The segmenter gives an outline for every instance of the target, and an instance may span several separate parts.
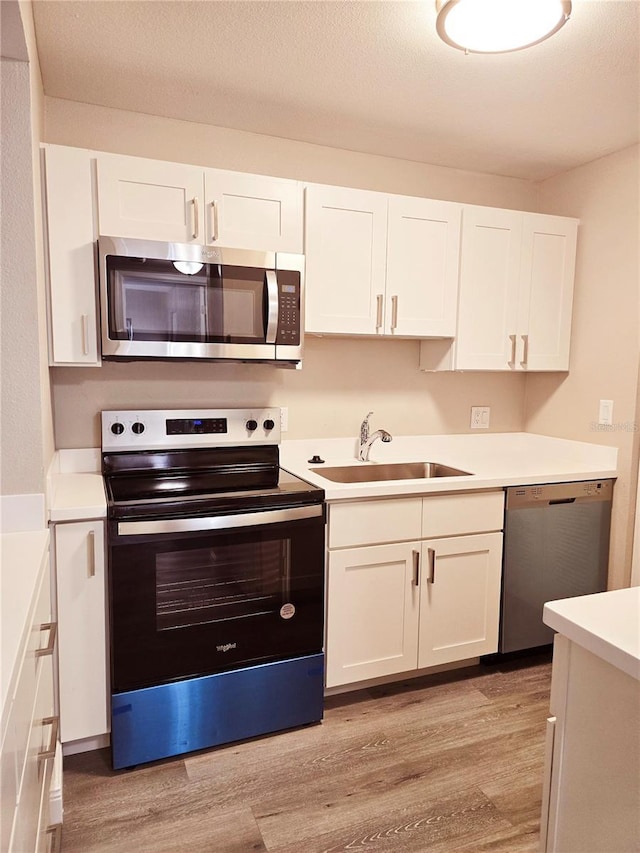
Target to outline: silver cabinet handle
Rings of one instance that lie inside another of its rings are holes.
[[[49,853],[60,853],[62,845],[62,822],[57,824],[48,826],[46,830],[47,835],[49,836],[51,840],[49,849]]]
[[[198,198],[194,197],[192,200],[193,220],[193,228],[192,235],[193,239],[197,239],[199,235],[199,213]]]
[[[56,747],[58,739],[59,723],[59,719],[58,715],[53,717],[45,717],[42,721],[43,726],[50,725],[51,729],[50,739],[48,748],[41,751],[37,754],[38,763],[55,757]]]
[[[511,356],[508,363],[515,365],[516,357],[516,342],[517,336],[514,334],[508,336],[511,343]]]
[[[376,325],[376,330],[381,329],[382,325],[383,295],[378,293],[377,298],[377,302]]]
[[[88,570],[87,571],[87,578],[95,577],[96,571],[95,537],[95,531],[91,530],[88,534],[87,539],[88,550],[87,559]]]
[[[211,239],[215,243],[218,239],[218,210],[217,203],[214,199],[211,203],[212,231]]]
[[[89,332],[88,321],[89,319],[87,314],[82,314],[81,317],[82,341],[82,350],[84,355],[89,355]]]
[[[530,335],[526,334],[521,336],[523,341],[523,357],[521,363],[524,366],[526,366],[528,362],[529,342],[529,336]]]
[[[413,566],[413,580],[412,582],[415,587],[419,586],[420,578],[420,552],[416,550],[412,550]]]
[[[398,303],[398,295],[393,295],[392,298],[392,314],[391,325],[390,327],[392,331],[396,329],[397,325]]]
[[[53,622],[41,624],[40,631],[49,630],[49,636],[47,646],[37,649],[35,652],[35,657],[41,657],[53,655],[57,631],[57,623]]]
[[[435,549],[429,548],[427,550],[428,555],[429,569],[429,575],[428,582],[434,584],[435,584],[436,564],[436,554]]]

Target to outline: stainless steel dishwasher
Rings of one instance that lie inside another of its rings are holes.
[[[504,538],[503,579],[499,652],[504,653],[539,647],[552,643],[554,632],[542,622],[543,604],[548,601],[604,591],[607,585],[607,577],[613,479],[507,488],[506,493]]]

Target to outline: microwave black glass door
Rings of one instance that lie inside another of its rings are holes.
[[[268,272],[260,268],[112,256],[107,256],[108,320],[110,338],[115,340],[255,344],[265,343],[269,313],[267,279]]]

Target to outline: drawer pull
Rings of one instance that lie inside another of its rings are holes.
[[[38,753],[37,758],[39,762],[54,758],[58,739],[59,725],[59,717],[57,716],[43,718],[42,722],[43,726],[50,725],[51,729],[49,748]]]
[[[376,330],[381,329],[382,325],[383,297],[382,294],[378,294],[376,298]]]
[[[211,203],[212,228],[211,241],[215,243],[218,239],[218,210],[217,201],[213,200]]]
[[[40,631],[49,630],[49,637],[47,645],[45,647],[39,648],[35,651],[35,657],[41,657],[48,656],[53,654],[57,631],[57,623],[53,622],[48,623],[44,623],[40,625]]]
[[[60,853],[62,844],[62,823],[58,823],[47,827],[46,832],[50,839],[49,853]]]
[[[427,550],[428,555],[429,567],[430,572],[429,575],[428,582],[434,584],[435,582],[436,558],[436,554],[435,549],[429,548]]]
[[[397,328],[398,314],[398,296],[394,295],[392,298],[392,312],[391,327],[391,331],[393,331]]]
[[[508,336],[511,343],[511,356],[508,362],[510,364],[515,365],[516,357],[516,353],[517,337],[515,334]]]
[[[192,200],[193,223],[192,238],[197,239],[199,235],[199,217],[198,198],[194,197]]]

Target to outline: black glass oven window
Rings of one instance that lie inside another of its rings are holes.
[[[156,628],[161,631],[180,627],[218,622],[279,611],[290,595],[290,541],[285,539],[218,544],[198,549],[168,551],[156,554]]]

